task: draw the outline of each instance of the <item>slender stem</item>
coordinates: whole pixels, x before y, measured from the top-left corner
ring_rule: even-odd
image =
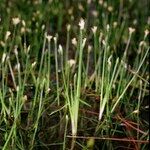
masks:
[[[55,55],[55,65],[56,79],[57,91],[57,95],[58,107],[60,105],[59,92],[59,82],[58,69],[58,62],[57,49],[57,39],[55,36],[54,44],[55,48],[54,49],[55,53],[54,51]]]
[[[125,88],[122,93],[117,100],[113,107],[111,111],[111,113],[113,113],[120,100],[123,96],[132,82],[135,78],[136,76],[137,75],[134,75],[138,73],[146,58],[149,50],[148,48],[147,50],[142,61],[139,66],[139,67],[136,72],[133,76]]]

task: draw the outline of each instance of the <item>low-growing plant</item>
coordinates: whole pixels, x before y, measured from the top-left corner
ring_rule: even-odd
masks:
[[[124,3],[124,1],[113,1],[93,0],[72,2],[70,1],[22,1],[16,1],[5,3],[0,0],[0,9],[2,10],[0,16],[0,149],[4,150],[11,149],[85,149],[139,149],[143,150],[148,149],[149,139],[148,101],[149,91],[149,63],[148,59],[149,55],[149,20],[147,15],[147,9],[140,11],[141,6],[134,0]],[[143,0],[143,7],[147,3]]]

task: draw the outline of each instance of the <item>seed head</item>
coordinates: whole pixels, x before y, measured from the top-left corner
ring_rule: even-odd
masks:
[[[92,49],[92,46],[90,45],[88,45],[88,53],[90,53]]]
[[[5,47],[6,44],[4,43],[6,42],[0,41],[0,45],[3,47]]]
[[[79,25],[81,30],[83,30],[85,25],[85,23],[84,19],[80,19]]]
[[[49,41],[47,42],[50,42],[52,38],[52,36],[47,34],[47,32],[45,35],[47,40]]]
[[[75,47],[77,45],[77,41],[76,38],[74,38],[72,39],[72,43]]]
[[[95,25],[92,29],[93,34],[95,34],[97,30],[97,27]]]
[[[129,34],[133,34],[131,33],[135,32],[135,28],[129,27]]]
[[[113,27],[116,28],[118,24],[116,21],[114,22],[113,23]]]
[[[42,28],[43,31],[45,29],[45,25],[43,24],[41,28]]]
[[[24,33],[26,32],[26,28],[25,27],[21,27],[21,31],[19,32]]]
[[[28,98],[27,99],[27,95],[24,95],[23,97],[23,101],[26,102],[27,102]]]
[[[4,63],[7,55],[5,54],[7,53],[3,53],[2,58],[2,63]]]
[[[109,31],[110,27],[110,25],[108,24],[106,25],[107,33]]]
[[[14,68],[16,70],[20,70],[20,63],[17,63]]]
[[[102,40],[102,43],[105,47],[106,45],[106,41],[104,40]]]
[[[18,85],[16,88],[17,93],[20,89],[20,87]]]
[[[103,4],[103,0],[99,0],[99,4],[102,5]]]
[[[143,32],[145,32],[145,36],[146,38],[149,33],[149,30],[147,29]]]
[[[82,43],[82,47],[84,47],[86,42],[86,38],[84,38]]]
[[[55,44],[57,40],[57,37],[53,37]]]
[[[139,45],[140,47],[145,46],[146,46],[146,42],[145,41],[141,41]]]
[[[62,45],[59,44],[58,52],[61,56],[63,53]]]
[[[17,16],[16,18],[12,18],[12,21],[15,26],[20,23],[20,20]]]
[[[78,7],[80,11],[84,11],[84,9],[83,5],[79,3],[78,6]]]
[[[138,114],[139,112],[139,110],[134,110],[133,112],[134,114]]]
[[[24,20],[23,21],[22,19],[22,24],[25,28],[26,24]]]
[[[112,62],[111,58],[112,60],[112,55],[110,55],[110,58],[109,56],[107,63],[108,61],[109,68],[111,66]]]
[[[94,10],[93,9],[92,14],[95,18],[96,17],[98,16],[98,11]]]
[[[69,23],[67,26],[67,31],[70,31],[71,25]]]
[[[87,3],[90,4],[91,4],[91,0],[87,0]]]
[[[16,45],[15,44],[14,51],[14,52],[17,57],[18,53],[18,49],[17,51],[18,46]]]
[[[112,6],[108,6],[108,11],[111,12],[113,11],[113,7]]]
[[[77,62],[73,59],[69,59],[71,60],[68,60],[68,65],[71,67],[75,65],[76,63]]]
[[[34,68],[37,63],[36,61],[31,64],[32,68]]]
[[[9,31],[7,31],[5,37],[5,41],[7,41],[7,40],[11,34],[11,32]]]

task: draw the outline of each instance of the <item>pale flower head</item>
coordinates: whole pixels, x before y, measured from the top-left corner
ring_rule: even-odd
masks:
[[[27,95],[24,95],[23,97],[23,101],[26,102],[28,100]]]
[[[95,25],[92,29],[93,34],[95,34],[97,30],[97,27]]]
[[[72,39],[72,43],[75,47],[77,45],[77,41],[76,38],[74,38]]]
[[[134,114],[138,114],[139,112],[139,110],[134,110],[133,112]]]
[[[67,61],[68,65],[71,67],[75,65],[76,63],[77,62],[73,59],[71,59]]]
[[[99,0],[99,4],[102,5],[103,4],[103,0]]]
[[[110,25],[108,24],[106,25],[107,33],[109,31],[110,27]]]
[[[82,47],[84,47],[86,42],[86,38],[84,38],[82,43]]]
[[[7,55],[5,54],[7,53],[3,53],[1,62],[4,63]]]
[[[17,50],[18,46],[16,45],[15,44],[14,51],[14,52],[17,57],[18,53],[18,48]]]
[[[113,7],[112,6],[108,6],[108,11],[111,12],[113,11]]]
[[[17,93],[20,89],[20,87],[18,85],[16,88]]]
[[[49,41],[47,42],[50,42],[52,38],[52,36],[47,34],[47,32],[45,35],[47,40]]]
[[[146,45],[146,42],[145,41],[141,41],[139,45],[141,47]]]
[[[14,25],[16,25],[20,23],[20,20],[17,16],[16,18],[12,18],[12,21]]]
[[[135,32],[135,28],[129,27],[129,34],[133,34],[131,33]]]
[[[70,16],[73,12],[73,7],[72,7],[68,9],[68,13]]]
[[[26,24],[24,20],[23,21],[22,19],[22,24],[25,28]]]
[[[59,44],[58,52],[61,56],[63,54],[63,50],[62,45]]]
[[[57,40],[57,37],[53,37],[55,44]]]
[[[6,42],[0,41],[0,45],[3,47],[5,47],[6,44],[4,43]]]
[[[9,31],[7,31],[5,37],[6,42],[7,40],[11,34],[11,32]]]
[[[67,26],[67,31],[70,31],[71,25],[69,23]]]
[[[147,29],[143,32],[145,33],[145,36],[146,38],[149,33],[149,30]]]
[[[95,18],[96,17],[98,16],[98,11],[94,10],[93,9],[92,14]]]
[[[99,39],[99,43],[103,42],[102,41],[103,34],[104,33],[100,32]]]
[[[23,33],[27,32],[26,31],[26,28],[25,27],[21,27],[21,28],[20,32]]]
[[[113,27],[116,28],[118,24],[115,20],[113,23]]]
[[[80,11],[84,11],[84,8],[82,4],[80,3],[79,2],[78,7]]]
[[[49,87],[46,91],[46,93],[50,93],[51,89]]]
[[[134,19],[133,21],[133,25],[136,25],[138,23],[137,19]]]
[[[91,4],[91,0],[87,0],[87,3],[90,4]]]
[[[105,47],[106,45],[106,41],[104,40],[102,40],[102,43]]]
[[[42,28],[43,31],[45,29],[45,25],[43,24],[41,28]]]
[[[30,44],[27,48],[26,54],[27,53],[28,54],[30,50],[31,47]]]
[[[14,68],[16,70],[20,70],[20,63],[17,63]]]
[[[89,54],[92,50],[92,46],[90,45],[88,45],[88,52]]]
[[[107,2],[104,2],[103,4],[104,8],[107,8],[108,5]]]
[[[108,61],[108,66],[110,67],[112,63],[112,55],[110,55],[110,58],[109,56],[107,63]]]
[[[83,18],[81,18],[79,24],[81,30],[83,30],[85,26],[85,22]]]
[[[33,69],[37,63],[35,60],[31,65]]]
[[[66,119],[68,122],[68,115],[66,115]]]

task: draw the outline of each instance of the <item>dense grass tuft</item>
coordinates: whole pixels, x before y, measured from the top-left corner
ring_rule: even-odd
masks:
[[[74,150],[78,149],[89,150],[110,149],[108,150],[123,149],[147,150],[149,145],[149,60],[149,38],[150,16],[148,16],[148,8],[149,2],[145,0],[138,2],[135,0],[86,0],[78,1],[68,0],[63,1],[55,0],[16,0],[8,1],[0,0],[0,104],[0,149],[5,150],[17,149],[21,150],[32,149],[61,149],[65,150],[69,149]]]

